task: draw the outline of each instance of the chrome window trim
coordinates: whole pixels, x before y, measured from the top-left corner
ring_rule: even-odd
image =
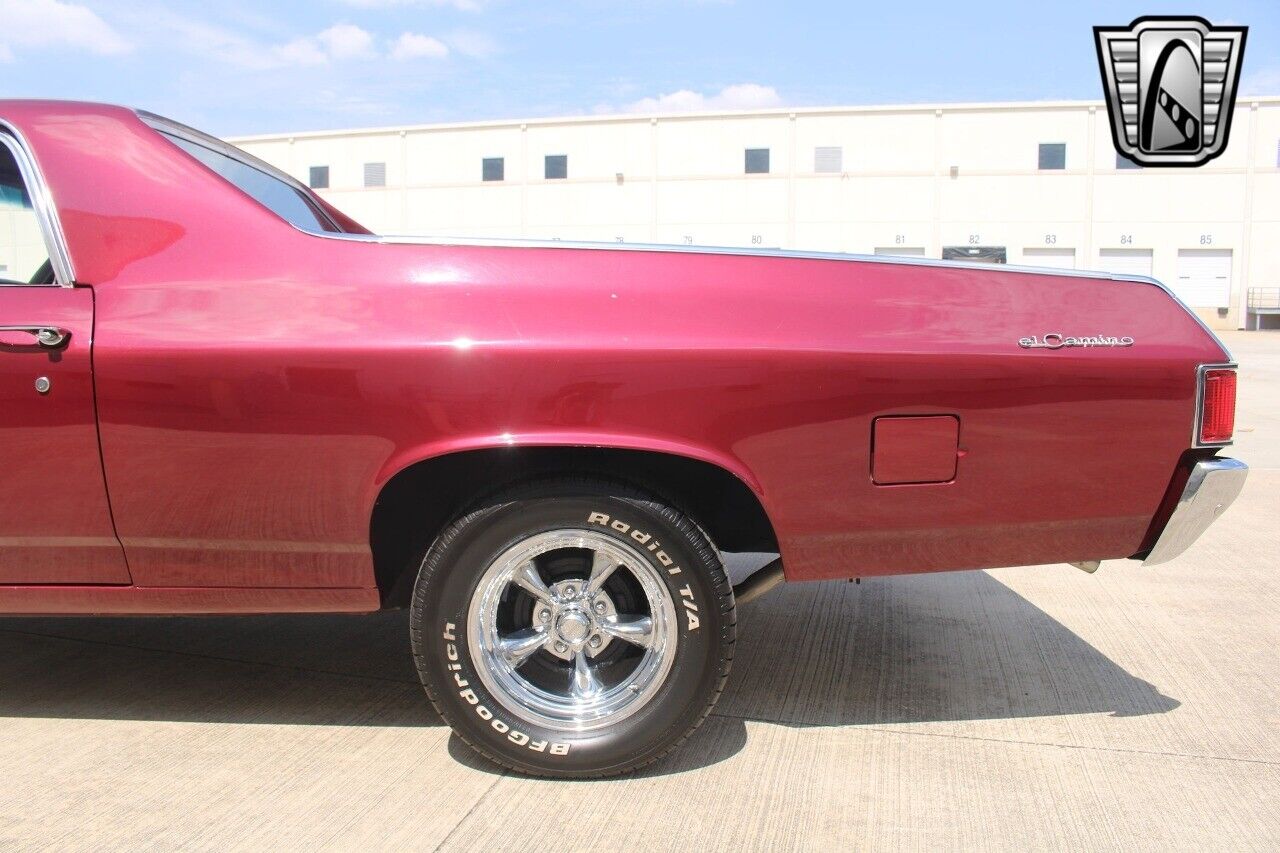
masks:
[[[0,117],[0,142],[13,156],[23,180],[41,231],[55,280],[53,285],[27,285],[73,287],[76,279],[65,238],[49,188],[27,142],[18,129]]]
[[[155,114],[140,110],[135,113],[143,123],[159,133],[172,135],[231,159],[281,182],[301,193],[304,201],[314,212],[339,233],[342,227],[319,205],[314,202],[314,192],[299,180],[235,146],[190,127]],[[305,230],[279,216],[275,211],[270,211],[300,232],[313,235],[319,233]],[[260,201],[252,199],[254,203],[265,207]]]
[[[1222,442],[1207,443],[1200,441],[1204,412],[1205,375],[1209,370],[1216,370],[1229,369],[1236,372],[1238,384],[1238,364],[1230,362],[1214,364],[1202,364],[1197,367],[1195,413],[1193,426],[1192,443],[1192,448],[1220,448],[1229,446],[1234,443],[1234,437]]]

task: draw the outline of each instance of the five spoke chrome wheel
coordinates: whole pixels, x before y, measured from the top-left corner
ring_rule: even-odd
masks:
[[[642,709],[660,688],[672,665],[677,643],[676,611],[660,572],[636,547],[591,529],[560,529],[532,535],[500,554],[485,570],[471,599],[469,618],[471,657],[484,684],[509,712],[530,723],[565,731],[581,731],[618,722]]]

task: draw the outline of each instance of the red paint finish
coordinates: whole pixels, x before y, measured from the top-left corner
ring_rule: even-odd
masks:
[[[1224,361],[1221,346],[1160,288],[1140,283],[993,270],[772,257],[553,248],[382,244],[304,234],[275,218],[120,108],[0,101],[0,115],[21,128],[52,186],[80,282],[96,294],[95,374],[103,456],[115,522],[136,584],[147,587],[372,588],[369,522],[380,488],[414,461],[473,448],[572,445],[649,449],[701,459],[730,471],[756,492],[776,532],[789,580],[1127,557],[1138,550],[1193,430],[1197,365]],[[943,488],[879,488],[870,479],[872,423],[877,417],[944,413],[960,417],[966,452],[956,481]],[[1131,335],[1138,343],[1125,349],[1022,349],[1020,337],[1057,333]]]
[[[112,527],[99,452],[89,350],[93,333],[93,294],[90,290],[35,286],[1,286],[0,291],[0,326],[44,324],[71,331],[66,345],[54,351],[40,347],[32,336],[19,332],[0,332],[0,584],[31,583],[129,583],[122,549]],[[38,394],[34,383],[39,376],[49,379],[49,393]]]
[[[81,586],[0,586],[0,613],[7,615],[96,615],[206,614],[237,615],[286,612],[367,613],[379,608],[377,589],[312,589],[185,587]]]
[[[877,418],[873,424],[872,479],[878,485],[944,483],[956,477],[959,434],[959,420],[952,415],[917,417],[891,417]]]

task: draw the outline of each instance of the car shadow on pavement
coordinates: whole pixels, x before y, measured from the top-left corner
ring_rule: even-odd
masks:
[[[873,578],[856,585],[845,582],[787,585],[739,610],[738,651],[730,684],[715,711],[725,715],[792,725],[864,725],[1106,713],[1116,717],[1161,714],[1181,704],[1120,666],[1045,611],[986,572],[959,572]]]
[[[1051,616],[984,571],[871,579],[859,585],[838,582],[786,585],[740,609],[736,658],[727,689],[707,722],[672,758],[653,767],[649,774],[680,772],[726,760],[746,745],[746,721],[799,726],[843,726],[1101,713],[1126,716],[1166,713],[1180,704],[1122,668]],[[361,616],[158,617],[154,618],[0,618],[0,719],[24,717],[221,723],[403,727],[443,725],[420,690],[410,657],[406,613],[392,612]],[[454,736],[449,752],[466,765],[489,770]]]
[[[407,613],[394,611],[361,616],[312,614],[212,617],[0,618],[0,718],[26,716],[157,721],[305,725],[443,726],[421,689],[409,653]]]

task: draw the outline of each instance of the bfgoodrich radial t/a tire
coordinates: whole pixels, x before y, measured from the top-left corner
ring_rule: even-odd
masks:
[[[735,635],[734,595],[718,555],[704,533],[680,512],[627,486],[592,480],[534,482],[497,497],[452,523],[430,548],[423,561],[412,599],[411,638],[418,673],[435,707],[463,740],[494,762],[524,773],[563,777],[597,777],[628,772],[661,758],[697,727],[716,701],[729,672]]]

